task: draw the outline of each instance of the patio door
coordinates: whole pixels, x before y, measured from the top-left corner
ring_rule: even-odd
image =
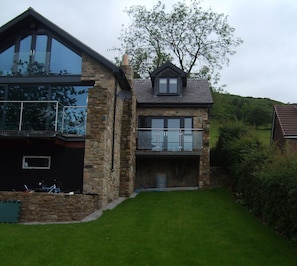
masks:
[[[180,136],[181,119],[179,118],[152,118],[151,123],[152,133],[152,137],[151,135],[153,150],[162,151],[178,151],[181,149],[180,142],[181,141]]]
[[[165,148],[165,120],[162,118],[152,118],[151,122],[151,126],[152,130],[151,131],[151,140],[152,150],[157,151],[163,151]]]
[[[180,151],[182,147],[181,146],[181,136],[180,132],[181,122],[180,118],[167,118],[166,143],[166,147],[167,151]]]

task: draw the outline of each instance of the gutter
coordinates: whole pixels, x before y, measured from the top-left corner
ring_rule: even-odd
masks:
[[[113,71],[114,75],[120,86],[123,90],[126,90],[131,91],[132,89],[125,75],[124,71],[120,68],[116,69],[118,70]]]

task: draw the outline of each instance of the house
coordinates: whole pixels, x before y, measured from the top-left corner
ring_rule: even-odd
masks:
[[[0,188],[0,200],[21,200],[21,221],[56,221],[79,220],[120,197],[129,197],[136,189],[178,187],[194,187],[207,188],[209,184],[209,110],[212,104],[212,99],[207,81],[188,79],[183,71],[169,62],[154,71],[147,80],[133,79],[133,71],[125,54],[121,67],[117,66],[51,22],[31,8],[0,28],[0,165],[1,169]],[[62,193],[43,193],[45,192],[64,192]]]
[[[43,190],[49,189],[53,185],[65,192],[74,192],[71,202],[73,209],[81,211],[82,215],[86,215],[114,200],[121,196],[129,196],[134,190],[136,101],[132,88],[132,72],[130,66],[117,67],[109,61],[30,8],[0,28],[0,165],[1,169],[0,190],[5,191]],[[37,193],[31,193],[30,199],[22,194],[13,192],[10,196],[4,193],[0,194],[0,200],[22,200],[22,208],[41,209],[47,208],[50,201],[55,212],[51,219],[62,219],[58,212],[65,213],[63,197],[57,196],[46,202],[47,206],[32,206]],[[81,219],[69,214],[67,219]],[[42,219],[46,220],[49,216],[49,209]],[[27,221],[36,218],[31,216]]]
[[[209,186],[209,110],[213,102],[207,80],[188,79],[185,73],[174,65],[170,63],[166,63],[151,73],[150,79],[135,79],[133,85],[136,93],[137,103],[138,133],[137,138],[136,161],[136,172],[135,187],[139,189],[155,187],[159,188],[168,187],[197,187],[204,188]]]
[[[271,137],[271,143],[275,144],[279,148],[289,153],[297,153],[297,107],[295,103],[290,105],[280,105],[274,106],[273,121]]]

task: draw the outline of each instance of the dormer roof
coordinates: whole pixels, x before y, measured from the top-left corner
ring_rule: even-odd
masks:
[[[70,47],[75,51],[80,54],[84,53],[95,59],[98,62],[111,71],[114,75],[122,89],[130,90],[131,88],[129,83],[122,69],[118,67],[104,57],[93,50],[74,37],[41,15],[32,8],[30,8],[12,20],[5,24],[0,28],[0,52],[9,46],[11,42],[11,38],[15,38],[18,33],[22,31],[28,31],[28,29],[37,30],[40,28],[50,31],[56,38],[65,44]]]
[[[173,64],[171,62],[167,62],[163,64],[163,65],[156,69],[150,74],[152,85],[154,88],[155,79],[158,77],[180,77],[182,80],[182,86],[185,87],[187,86],[187,77],[185,72],[181,69],[177,67]]]

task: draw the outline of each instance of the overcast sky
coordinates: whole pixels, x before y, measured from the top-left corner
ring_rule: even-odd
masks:
[[[231,94],[264,98],[268,98],[286,103],[297,103],[297,27],[297,0],[204,0],[202,4],[206,9],[210,7],[214,12],[228,14],[228,24],[236,29],[235,35],[242,38],[244,43],[237,47],[237,53],[230,57],[230,63],[221,73],[221,84],[226,84],[225,90]],[[115,54],[109,49],[120,46],[118,39],[122,25],[129,25],[128,15],[122,11],[126,8],[136,4],[145,5],[149,10],[158,0],[45,0],[0,0],[0,27],[31,7],[48,19],[108,59],[113,61]],[[161,0],[169,7],[178,0]]]

